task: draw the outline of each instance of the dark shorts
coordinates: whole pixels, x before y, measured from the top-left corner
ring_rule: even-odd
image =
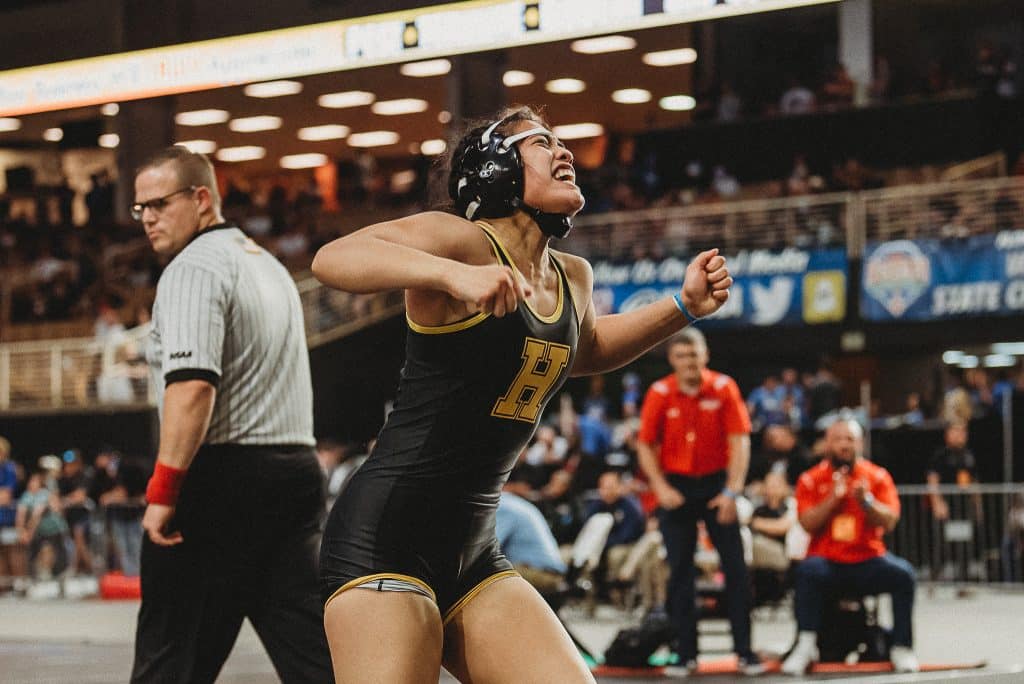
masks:
[[[360,470],[331,510],[322,541],[320,555],[320,576],[321,596],[325,604],[339,594],[372,579],[400,580],[425,588],[434,596],[443,620],[447,622],[482,589],[494,581],[517,573],[502,553],[494,533],[495,501],[453,495],[451,491]]]

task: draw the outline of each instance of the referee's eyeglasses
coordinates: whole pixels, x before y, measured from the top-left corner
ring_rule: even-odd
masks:
[[[137,202],[131,205],[130,210],[130,214],[133,219],[137,221],[142,221],[144,212],[148,208],[158,214],[164,210],[170,202],[171,198],[177,195],[188,192],[194,192],[198,187],[193,185],[186,188],[179,189],[164,196],[143,202]]]

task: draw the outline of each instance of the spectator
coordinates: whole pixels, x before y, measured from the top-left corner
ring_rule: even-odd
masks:
[[[856,88],[856,84],[850,76],[845,65],[837,62],[832,68],[822,88],[822,100],[825,106],[832,109],[852,107]]]
[[[118,344],[124,340],[126,330],[117,311],[108,304],[103,304],[99,307],[99,311],[94,326],[94,337],[100,345]]]
[[[708,350],[702,333],[689,326],[668,340],[668,358],[674,372],[652,384],[643,403],[638,448],[640,464],[661,507],[659,520],[671,570],[669,589],[669,611],[679,635],[677,650],[681,663],[689,672],[695,671],[698,648],[694,558],[698,523],[702,520],[719,554],[725,578],[730,625],[741,672],[757,675],[765,670],[750,645],[750,615],[751,595],[737,515],[735,498],[743,488],[750,456],[750,419],[734,379],[707,368]]]
[[[598,513],[610,513],[615,520],[606,542],[602,558],[607,580],[613,580],[618,574],[632,546],[644,533],[646,526],[645,516],[638,502],[626,494],[620,473],[616,471],[607,471],[600,476],[598,483],[598,498],[588,504],[584,513],[584,522]]]
[[[807,388],[807,415],[809,423],[815,426],[820,418],[838,409],[841,402],[841,390],[838,381],[825,365],[821,365],[814,375],[805,384]]]
[[[714,166],[711,184],[711,188],[718,198],[728,200],[736,197],[740,193],[741,187],[739,182],[736,177],[729,172],[723,165]]]
[[[910,426],[920,425],[924,420],[924,415],[921,406],[921,398],[919,392],[909,392],[906,398],[905,411],[900,418],[903,425]]]
[[[542,595],[550,595],[559,589],[567,569],[559,553],[558,545],[542,514],[534,505],[506,489],[502,494],[497,508],[496,535],[502,552],[513,565],[517,572]]]
[[[795,522],[795,517],[787,501],[789,494],[789,488],[784,469],[774,468],[764,477],[764,502],[754,510],[749,525],[752,535],[752,568],[780,571],[788,570],[790,563],[786,548],[786,537]]]
[[[781,97],[779,104],[779,112],[783,115],[796,115],[813,113],[816,107],[816,99],[814,93],[804,85],[794,76],[790,76],[788,80],[788,87]]]
[[[533,467],[538,467],[549,473],[559,467],[565,462],[569,447],[568,440],[557,433],[554,427],[547,425],[543,425],[538,428],[534,438],[534,442],[527,450],[525,456],[525,462]]]
[[[765,480],[770,472],[777,470],[782,472],[787,482],[795,482],[813,463],[811,454],[799,440],[792,428],[787,425],[770,425],[763,431],[761,451],[751,465],[748,479],[753,482]]]
[[[72,573],[93,573],[93,563],[90,545],[91,514],[95,504],[87,496],[91,475],[89,471],[84,465],[80,454],[74,450],[68,450],[62,455],[63,466],[57,485],[65,520],[70,530],[74,553],[70,564]]]
[[[20,537],[20,543],[29,545],[29,563],[35,578],[46,580],[63,572],[67,566],[67,554],[66,539],[68,528],[62,514],[60,499],[57,493],[49,490],[46,483],[48,471],[41,468],[34,471],[28,478],[25,491],[19,500],[16,516],[16,524]]]
[[[753,429],[759,431],[768,425],[789,423],[783,410],[782,401],[779,390],[780,386],[778,378],[772,374],[765,378],[762,384],[751,392],[747,399],[747,405],[751,418]]]
[[[807,558],[797,566],[794,601],[799,633],[796,645],[783,664],[783,672],[801,677],[817,656],[817,637],[826,600],[836,591],[854,591],[866,594],[888,593],[892,595],[894,624],[890,656],[894,669],[899,672],[913,672],[919,669],[912,647],[912,614],[915,587],[914,570],[908,562],[887,552],[883,537],[897,526],[900,515],[900,502],[891,476],[885,469],[866,460],[862,454],[862,428],[856,421],[844,416],[829,426],[825,434],[826,459],[800,477],[796,493],[800,523],[811,536]]]
[[[642,397],[640,376],[633,372],[626,372],[621,379],[623,390],[621,404],[622,416],[625,420],[639,417],[639,410]]]
[[[145,505],[145,491],[150,468],[133,457],[116,460],[116,473],[111,488],[100,496],[99,503],[105,508],[119,568],[125,576],[139,576],[143,532],[141,524]]]
[[[600,475],[606,468],[605,458],[611,447],[612,431],[606,420],[606,414],[599,406],[593,405],[587,412],[579,416],[578,423],[580,456],[575,478],[575,486],[580,489],[587,490],[595,488]]]
[[[742,99],[729,82],[723,82],[721,86],[716,111],[716,118],[718,122],[723,123],[735,122],[741,118],[743,109],[743,103]]]
[[[791,412],[795,412],[797,422],[793,424],[794,418],[790,416],[790,424],[796,429],[801,428],[805,421],[805,405],[806,401],[803,387],[800,382],[798,372],[793,368],[784,368],[781,373],[781,381],[777,391],[780,397],[784,400],[788,398],[792,400],[792,408]]]
[[[0,594],[15,588],[15,583],[25,576],[26,572],[25,566],[24,549],[19,543],[16,521],[16,499],[18,483],[18,477],[16,465],[10,458],[11,447],[9,441],[0,436]]]

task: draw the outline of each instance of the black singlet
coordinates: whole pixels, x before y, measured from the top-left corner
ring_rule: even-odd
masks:
[[[522,302],[517,311],[500,318],[481,313],[446,326],[424,327],[409,320],[406,359],[394,405],[371,456],[354,477],[330,513],[321,548],[321,585],[324,601],[367,578],[412,579],[431,588],[446,619],[485,580],[512,567],[500,552],[495,536],[495,512],[502,487],[520,453],[534,433],[545,406],[563,384],[572,367],[579,334],[579,322],[566,275],[556,258],[550,257],[560,280],[555,312],[543,317]],[[480,224],[501,262],[510,265],[512,261],[485,224]]]

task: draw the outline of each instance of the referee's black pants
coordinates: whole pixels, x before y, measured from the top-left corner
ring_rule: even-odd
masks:
[[[735,651],[740,657],[752,656],[750,611],[752,598],[738,522],[723,525],[717,521],[717,509],[708,509],[707,504],[722,491],[726,482],[725,470],[700,477],[689,477],[668,473],[665,479],[685,496],[684,504],[676,509],[659,511],[659,526],[666,549],[671,574],[667,593],[669,613],[679,638],[678,653],[681,662],[697,659],[698,651],[698,635],[697,624],[699,613],[696,600],[696,587],[697,571],[694,561],[697,538],[697,522],[702,519],[711,540],[719,554],[722,571],[725,577],[725,599]]]
[[[333,673],[323,625],[323,609],[319,599],[316,556],[325,505],[325,482],[312,448],[303,446],[271,446],[207,445],[199,449],[182,488],[172,528],[182,532],[184,542],[165,548],[144,539],[141,563],[142,602],[138,618],[132,683],[213,683],[237,638],[243,619],[249,618],[284,683],[333,682]]]

